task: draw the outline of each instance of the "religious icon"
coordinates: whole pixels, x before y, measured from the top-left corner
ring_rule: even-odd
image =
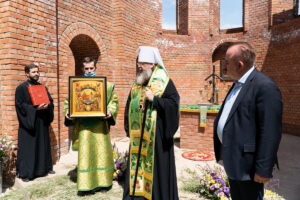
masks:
[[[70,117],[103,117],[107,115],[106,94],[106,77],[97,76],[93,77],[87,77],[69,76],[69,100],[70,105],[69,109]]]

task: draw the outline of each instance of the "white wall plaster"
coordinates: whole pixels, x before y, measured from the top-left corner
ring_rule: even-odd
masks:
[[[186,44],[182,43],[174,43],[173,41],[166,39],[158,38],[157,40],[156,38],[156,43],[160,45],[165,48],[173,47],[177,48],[181,48],[186,47]]]
[[[288,40],[293,39],[299,36],[300,36],[300,29],[293,29],[295,30],[291,30],[291,31],[284,34],[278,34],[271,37],[271,41],[275,42],[273,41],[278,42],[284,40]]]
[[[153,8],[158,9],[159,9],[159,5],[161,2],[161,0],[159,2],[156,0],[154,0],[153,2],[152,0]]]

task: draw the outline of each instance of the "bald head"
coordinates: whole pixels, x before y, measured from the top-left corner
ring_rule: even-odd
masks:
[[[241,61],[247,66],[245,67],[251,68],[254,64],[256,56],[254,50],[251,45],[246,42],[235,42],[237,43],[232,43],[234,44],[230,46],[228,50],[232,49],[231,48],[235,49],[236,52],[234,58],[235,56],[236,61]]]
[[[239,80],[253,65],[255,61],[256,56],[254,50],[251,46],[251,45],[245,42],[236,42],[228,48],[225,58],[226,62],[226,66],[228,75],[232,77],[235,80]]]

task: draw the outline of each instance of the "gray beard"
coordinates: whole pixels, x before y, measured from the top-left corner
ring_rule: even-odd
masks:
[[[142,85],[143,85],[149,81],[152,75],[152,69],[148,69],[144,71],[138,73],[137,76],[136,80],[137,84]]]

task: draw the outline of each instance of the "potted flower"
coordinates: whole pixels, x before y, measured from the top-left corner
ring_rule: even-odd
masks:
[[[230,189],[228,177],[222,167],[216,165],[212,166],[208,166],[202,167],[200,167],[201,171],[200,178],[200,182],[199,189],[196,191],[198,192],[203,196],[207,197],[208,199],[219,200],[217,199],[224,200],[229,200],[231,199],[230,194]],[[276,183],[276,186],[279,187],[279,180],[276,180],[272,179],[266,186],[264,194],[264,200],[284,200],[284,198],[275,192],[269,189],[272,188],[271,184]]]
[[[125,171],[127,167],[128,153],[128,151],[124,152],[119,152],[115,144],[113,144],[113,149],[114,167],[114,172],[113,176],[114,180],[121,181],[125,176]]]
[[[200,183],[201,187],[199,191],[201,195],[208,197],[210,199],[218,199],[225,200],[230,199],[230,190],[228,178],[226,176],[224,172],[221,168],[216,166],[212,168],[212,167],[207,166],[201,170]]]
[[[8,134],[2,134],[4,135],[0,136],[0,193],[2,193],[2,168],[4,165],[9,159],[9,152],[12,151],[13,147],[12,141],[10,139],[7,135]]]

